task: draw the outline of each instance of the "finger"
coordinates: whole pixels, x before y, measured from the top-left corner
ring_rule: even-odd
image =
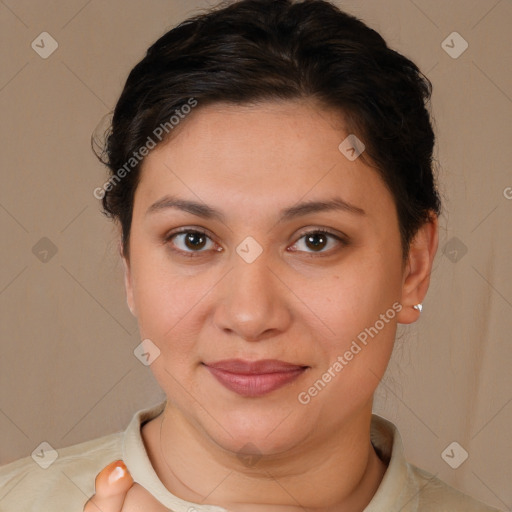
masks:
[[[122,460],[118,460],[105,467],[97,476],[95,482],[95,494],[86,504],[83,512],[121,512],[123,504],[126,494],[133,484],[133,480],[124,463]]]

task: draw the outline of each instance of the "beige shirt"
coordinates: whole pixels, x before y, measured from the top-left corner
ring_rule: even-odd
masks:
[[[0,467],[0,512],[82,512],[85,503],[94,492],[95,477],[105,466],[117,459],[123,459],[135,481],[144,487],[172,512],[187,512],[193,508],[198,512],[227,512],[223,507],[193,503],[183,500],[169,492],[158,478],[147,455],[141,435],[141,428],[144,423],[157,416],[164,410],[165,401],[153,407],[137,412],[124,432],[120,432],[51,452],[40,452],[33,457],[27,457]],[[443,482],[431,474],[406,462],[401,437],[395,425],[380,416],[373,414],[371,425],[371,441],[378,454],[388,465],[385,475],[375,495],[364,512],[499,512],[497,509],[484,505]],[[45,469],[40,467],[48,464],[54,456],[58,457]]]

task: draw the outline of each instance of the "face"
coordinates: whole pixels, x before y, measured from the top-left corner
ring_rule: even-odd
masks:
[[[144,162],[134,202],[129,263],[125,261],[128,304],[137,318],[142,339],[150,339],[161,353],[150,367],[172,406],[198,432],[234,453],[249,441],[264,453],[279,453],[329,436],[363,408],[368,406],[392,352],[398,314],[407,277],[403,272],[399,227],[394,200],[378,174],[359,158],[351,161],[337,148],[348,135],[340,123],[340,117],[309,104],[288,102],[243,107],[219,104],[197,109],[183,122],[176,137],[152,150]],[[263,360],[275,360],[259,367],[250,363]]]

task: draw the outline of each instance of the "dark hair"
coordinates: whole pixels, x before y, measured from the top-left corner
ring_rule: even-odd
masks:
[[[323,0],[243,0],[226,4],[186,20],[157,40],[130,73],[116,106],[100,159],[110,168],[110,182],[101,193],[104,214],[121,222],[123,252],[127,257],[135,191],[140,177],[140,148],[146,146],[160,125],[167,126],[168,137],[172,135],[170,119],[194,101],[201,107],[218,101],[241,105],[269,100],[313,99],[327,109],[340,111],[348,124],[347,129],[365,143],[364,157],[374,166],[393,195],[397,210],[404,258],[408,255],[410,243],[420,226],[431,218],[432,213],[439,215],[441,206],[432,168],[434,137],[427,105],[431,95],[431,83],[410,60],[390,48],[379,34],[361,21]]]

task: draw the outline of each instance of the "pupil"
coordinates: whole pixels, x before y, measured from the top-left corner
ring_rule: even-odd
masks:
[[[312,244],[313,248],[322,248],[325,244],[325,240],[326,238],[323,233],[316,233],[318,234],[309,235],[307,238],[307,242]],[[322,239],[322,242],[319,243],[314,241],[316,239]]]
[[[195,248],[193,249],[202,248],[203,245],[204,247],[204,238],[201,234],[197,233],[188,233],[186,238],[186,242],[190,249],[191,248]],[[198,242],[199,243],[193,241],[196,239],[203,240]]]

